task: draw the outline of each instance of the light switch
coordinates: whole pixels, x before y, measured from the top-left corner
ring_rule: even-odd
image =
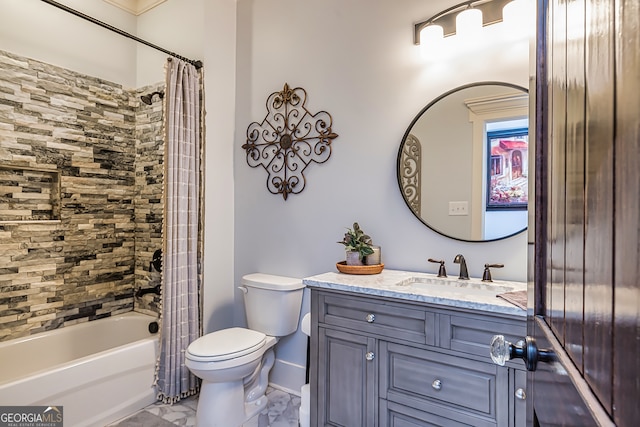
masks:
[[[449,204],[449,215],[452,216],[463,216],[468,215],[468,202],[466,201],[450,201]]]

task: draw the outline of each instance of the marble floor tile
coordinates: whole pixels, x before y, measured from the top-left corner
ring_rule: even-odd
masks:
[[[195,427],[195,417],[197,405],[197,396],[193,396],[172,405],[157,402],[130,416],[110,426],[111,427],[163,427],[171,425],[176,426]],[[263,411],[246,422],[242,427],[298,427],[298,415],[301,397],[270,387],[266,392],[268,400],[267,406]]]

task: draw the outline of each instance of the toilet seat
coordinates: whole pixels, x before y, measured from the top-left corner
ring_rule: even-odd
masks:
[[[244,328],[234,327],[213,332],[205,335],[192,342],[188,347],[186,357],[194,361],[213,362],[223,361],[237,358],[259,350],[266,344],[266,335],[260,332]]]

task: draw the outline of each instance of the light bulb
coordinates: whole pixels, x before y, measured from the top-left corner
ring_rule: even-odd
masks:
[[[420,32],[420,44],[428,48],[432,46],[438,45],[444,39],[444,35],[443,26],[430,24],[422,29]]]
[[[469,8],[459,13],[456,17],[456,35],[467,37],[473,36],[478,34],[482,28],[482,13],[479,9]]]
[[[513,0],[505,5],[503,8],[503,22],[517,22],[521,23],[530,21],[533,14],[535,17],[535,2],[532,0]]]
[[[503,9],[503,21],[508,30],[523,34],[525,36],[532,35],[535,28],[535,18],[536,14],[535,7],[535,1],[531,0],[513,0],[505,5]]]

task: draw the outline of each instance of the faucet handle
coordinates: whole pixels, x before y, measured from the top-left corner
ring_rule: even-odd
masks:
[[[437,260],[430,258],[428,260],[429,262],[438,263],[440,264],[438,273],[438,277],[447,277],[447,275],[445,265],[445,261],[443,260]]]
[[[491,278],[490,268],[503,268],[505,264],[485,264],[484,266],[485,268],[483,274],[482,281],[485,282],[492,282],[492,276]]]

